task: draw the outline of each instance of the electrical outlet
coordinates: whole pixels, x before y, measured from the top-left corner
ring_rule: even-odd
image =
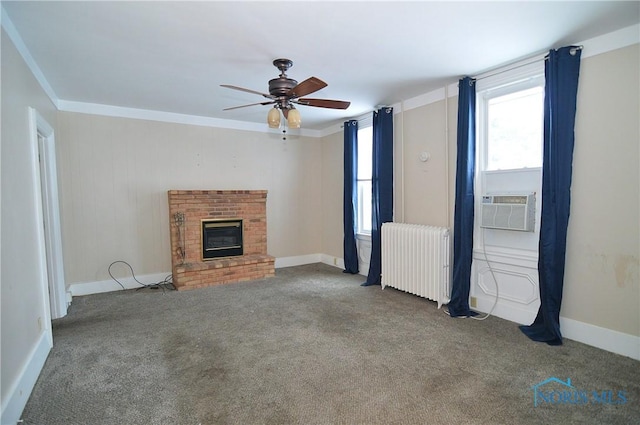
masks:
[[[477,298],[475,297],[470,297],[470,307],[475,308],[477,307]]]
[[[41,332],[43,328],[42,323],[42,318],[40,317],[38,317],[37,322],[38,327],[38,331]]]
[[[335,256],[334,258],[334,262],[333,260],[334,264],[335,265],[337,266],[337,262],[338,260]]]

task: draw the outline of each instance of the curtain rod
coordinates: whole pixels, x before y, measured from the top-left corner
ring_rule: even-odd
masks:
[[[380,105],[376,105],[375,109],[372,110],[360,115],[356,117],[347,118],[345,122],[353,120],[355,120],[359,122],[365,120],[371,119],[371,114],[382,108],[393,108],[390,106]],[[340,124],[340,128],[344,128],[344,124]]]
[[[534,59],[530,58],[526,63],[519,63],[513,66],[509,66],[505,69],[500,70],[487,75],[481,74],[481,76],[473,77],[471,78],[476,81],[485,79],[497,75],[527,66],[535,63],[541,60],[547,60],[549,56],[548,52],[542,57],[539,56]],[[575,52],[583,49],[582,44],[577,46],[573,46],[570,50],[570,54],[575,56]]]

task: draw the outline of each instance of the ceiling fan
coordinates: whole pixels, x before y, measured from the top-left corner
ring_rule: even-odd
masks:
[[[224,111],[258,105],[275,105],[269,112],[267,119],[270,128],[276,128],[280,126],[280,110],[288,123],[289,128],[299,128],[301,123],[300,113],[293,105],[300,105],[333,109],[347,109],[351,103],[346,101],[323,99],[307,98],[303,97],[326,87],[327,83],[315,77],[311,77],[300,83],[286,75],[287,70],[293,66],[293,61],[281,58],[273,61],[273,65],[281,71],[279,77],[269,81],[269,94],[264,93],[253,90],[231,85],[220,85],[223,87],[260,95],[269,100],[262,102],[227,108]]]

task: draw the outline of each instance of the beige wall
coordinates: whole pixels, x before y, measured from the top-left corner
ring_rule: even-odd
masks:
[[[55,130],[56,118],[55,108],[34,78],[7,35],[3,29],[1,40],[1,90],[2,94],[1,123],[1,266],[0,288],[1,294],[1,394],[4,406],[10,391],[22,374],[22,370],[30,360],[47,327],[48,301],[45,297],[46,283],[42,278],[47,274],[37,256],[41,240],[41,216],[39,212],[39,185],[35,171],[37,164],[36,151],[32,149],[28,107],[34,107]],[[27,393],[21,397],[26,401]]]
[[[59,117],[58,163],[66,284],[108,280],[107,268],[112,261],[123,260],[131,264],[137,274],[171,272],[167,191],[173,189],[267,189],[268,254],[281,257],[321,253],[322,244],[322,221],[321,174],[322,146],[320,139],[292,136],[283,141],[280,134],[263,133],[62,112]]]
[[[343,258],[343,181],[344,177],[343,164],[343,132],[337,132],[322,139],[322,206],[323,210],[322,225],[322,253],[337,258]]]
[[[575,134],[576,140],[574,151],[571,212],[568,233],[564,295],[561,316],[640,337],[640,286],[639,282],[640,232],[640,176],[639,172],[640,146],[640,70],[639,43],[632,46],[584,59],[581,65]]]
[[[410,223],[440,226],[448,226],[447,160],[446,131],[445,101],[440,101],[409,110],[396,119],[394,124],[401,126],[396,132],[398,143],[402,145],[399,150],[402,155],[402,167],[396,167],[396,198],[401,202],[404,193],[404,200],[402,204],[397,206],[394,220]],[[429,159],[423,162],[419,159],[422,152],[429,153]]]

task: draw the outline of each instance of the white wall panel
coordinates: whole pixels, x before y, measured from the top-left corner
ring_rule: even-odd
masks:
[[[509,250],[505,249],[495,250],[485,255],[483,249],[475,249],[472,269],[471,297],[476,299],[478,311],[487,312],[492,311],[493,315],[522,324],[529,324],[534,320],[540,304],[539,293],[539,283],[537,267],[537,253],[533,252],[528,253],[513,249]]]

